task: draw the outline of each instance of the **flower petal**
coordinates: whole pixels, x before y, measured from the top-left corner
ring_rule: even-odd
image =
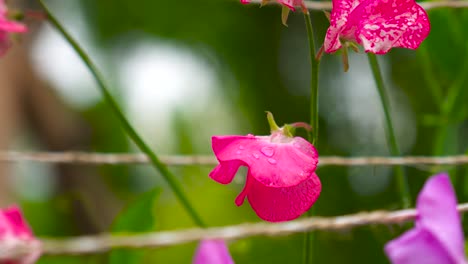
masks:
[[[429,230],[433,233],[453,258],[461,263],[465,260],[464,249],[464,239],[460,216],[457,210],[457,200],[448,174],[440,174],[432,177],[427,181],[419,195],[417,201],[417,205],[418,217],[416,221],[416,226]]]
[[[30,228],[24,219],[19,208],[14,206],[0,211],[0,247],[5,254],[2,254],[2,259],[0,259],[0,263],[7,263],[30,264],[35,263],[41,254],[41,243],[36,239],[34,237]],[[14,255],[14,250],[17,246],[26,244],[29,247],[30,251],[19,259],[14,259],[19,256]],[[11,257],[8,253],[12,253]]]
[[[229,253],[227,246],[223,240],[202,240],[200,244],[197,249],[193,260],[193,264],[234,264],[233,260]]]
[[[243,162],[236,160],[232,161],[228,161],[222,162],[211,171],[209,175],[212,179],[222,184],[229,184],[233,179],[238,169],[241,165],[244,165]]]
[[[0,30],[10,32],[14,32],[23,33],[27,31],[27,27],[24,25],[23,24],[11,21],[0,21]]]
[[[385,247],[385,252],[393,264],[416,264],[420,263],[429,264],[451,264],[464,263],[462,262],[455,262],[448,253],[445,248],[435,236],[428,230],[424,228],[415,228],[405,233],[401,236],[387,243]]]
[[[361,1],[359,0],[333,0],[332,3],[333,6],[330,19],[330,27],[328,28],[324,42],[324,49],[326,53],[331,53],[336,51],[342,47],[340,40],[340,35],[346,25],[348,18],[348,16],[355,7],[358,6]]]
[[[25,238],[32,238],[33,236],[31,229],[25,221],[21,213],[20,209],[16,206],[12,206],[3,211],[4,222],[3,222],[2,226],[8,226],[13,235],[18,237]]]
[[[245,189],[248,200],[255,212],[261,219],[272,222],[288,221],[297,218],[309,209],[315,202],[318,198],[321,192],[321,182],[314,172],[310,178],[295,186],[283,188],[268,187],[259,182],[249,175],[247,181],[248,181]]]
[[[298,137],[290,138],[286,138],[287,142],[276,143],[272,141],[272,137],[266,136],[216,136],[212,137],[212,149],[223,167],[226,161],[239,161],[232,166],[245,165],[249,167],[249,174],[264,185],[272,187],[288,187],[297,185],[310,177],[317,167],[318,159],[318,154],[314,146],[302,138]],[[218,167],[209,175],[216,180],[222,178],[221,173],[222,169]],[[231,179],[233,169],[225,169],[229,174],[226,178]],[[221,182],[230,182],[226,180],[220,181]],[[216,176],[215,179],[212,175]]]
[[[349,15],[348,30],[355,31],[355,40],[364,47],[365,51],[380,54],[386,53],[393,47],[402,47],[412,49],[417,48],[428,35],[430,30],[430,25],[426,12],[413,0],[391,0],[383,1],[365,0]]]

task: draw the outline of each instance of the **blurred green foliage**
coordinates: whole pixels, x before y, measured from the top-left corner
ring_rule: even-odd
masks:
[[[226,68],[237,82],[235,86],[218,87],[233,108],[239,112],[235,118],[245,118],[249,127],[231,133],[267,134],[268,130],[264,110],[274,112],[278,124],[309,120],[309,100],[307,94],[299,95],[290,91],[282,78],[280,60],[281,40],[288,30],[296,35],[295,49],[287,51],[293,56],[300,52],[298,65],[286,65],[298,74],[292,78],[307,79],[307,58],[305,26],[299,13],[291,16],[288,29],[280,23],[280,9],[274,6],[260,8],[256,5],[241,6],[236,0],[187,0],[173,1],[151,0],[82,0],[92,32],[103,47],[109,46],[121,36],[134,32],[143,32],[160,39],[168,39],[195,47],[203,47],[212,53],[200,54],[209,60],[214,53],[223,65],[218,73],[222,77]],[[390,64],[391,79],[408,98],[416,119],[416,143],[404,154],[421,155],[447,155],[468,152],[467,122],[468,114],[468,11],[440,9],[429,12],[432,28],[431,34],[418,51],[394,50],[385,56]],[[317,232],[313,251],[315,263],[388,263],[382,251],[384,243],[399,234],[402,228],[395,226],[365,227],[342,232]],[[210,225],[225,225],[258,220],[247,203],[238,209],[233,202],[242,184],[223,186],[209,180],[207,176],[211,168],[191,166],[174,170],[180,178],[196,208]],[[327,167],[317,170],[323,185],[322,195],[315,206],[317,215],[331,216],[378,209],[397,209],[399,200],[393,183],[381,192],[368,196],[362,196],[353,191],[347,177],[347,167]],[[111,231],[139,231],[175,229],[193,225],[164,183],[156,182],[157,186],[165,188],[159,197],[157,190],[147,193],[117,219]],[[303,234],[272,238],[258,237],[234,241],[229,245],[236,263],[301,263]],[[67,209],[67,197],[58,197],[45,203],[22,203],[23,207],[37,235],[57,236],[76,235],[76,229]],[[83,113],[93,130],[93,151],[108,152],[130,152],[131,148],[123,132],[107,107],[101,103]],[[405,172],[409,177],[413,198],[417,195],[425,179],[432,173],[443,170],[450,170],[460,201],[467,201],[467,182],[463,180],[468,174],[467,167],[408,167]],[[152,178],[153,170],[131,170],[128,166],[100,167],[99,172],[117,195],[126,202],[139,194],[129,186],[132,178],[139,174]],[[196,244],[146,251],[144,263],[190,263]],[[134,263],[113,252],[108,259],[105,255],[86,257],[44,257],[40,263],[116,263]],[[349,155],[346,150],[339,148],[329,137],[330,128],[322,118],[318,149],[321,155]],[[176,122],[173,136],[178,138],[178,153],[192,154],[190,131],[181,119]],[[323,57],[321,79],[333,79],[341,67],[332,56]],[[312,12],[320,44],[328,24],[322,12]]]

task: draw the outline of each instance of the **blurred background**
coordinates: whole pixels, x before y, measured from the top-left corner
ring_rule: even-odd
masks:
[[[305,25],[301,13],[291,14],[287,27],[281,25],[279,6],[242,5],[236,0],[161,1],[157,0],[87,0],[73,1],[49,0],[52,10],[97,63],[113,90],[114,95],[135,127],[158,154],[211,154],[211,136],[223,134],[269,134],[264,111],[272,111],[278,124],[309,121],[310,70]],[[53,28],[44,21],[28,18],[29,34],[15,39],[13,47],[0,61],[0,147],[5,150],[38,151],[138,152],[103,101],[90,74],[71,48]],[[19,203],[37,236],[62,237],[113,231],[153,231],[185,228],[193,225],[160,176],[150,166],[138,165],[126,166],[53,165],[22,162],[0,165],[0,206]],[[468,153],[468,10],[438,9],[429,12],[432,28],[430,35],[417,51],[394,49],[387,55],[379,57],[386,83],[390,92],[399,145],[405,155],[446,155]],[[317,147],[320,155],[363,156],[388,155],[385,139],[383,114],[366,56],[352,53],[350,59],[350,71],[343,73],[340,54],[323,56],[320,68],[320,137]],[[399,202],[391,167],[365,166],[361,167],[322,167],[317,172],[323,184],[323,193],[314,207],[317,215],[332,216],[379,209],[399,209]],[[188,166],[170,168],[183,184],[192,202],[209,225],[225,225],[260,221],[247,203],[237,208],[233,201],[244,185],[245,170],[240,171],[232,184],[224,186],[209,179],[208,174],[213,167]],[[369,226],[342,232],[317,232],[313,255],[317,263],[388,263],[383,253],[383,245],[402,231],[399,226]],[[272,238],[257,237],[230,242],[230,250],[236,263],[301,263],[303,234]],[[134,252],[122,251],[79,257],[43,257],[38,263],[131,263],[137,259],[140,263],[190,263],[196,243],[167,248]],[[461,202],[468,200],[467,167],[439,167],[417,166],[405,168],[415,198],[427,176],[439,171],[449,171]],[[317,41],[321,46],[328,22],[321,10],[311,13],[318,34]],[[40,10],[35,1],[8,1],[20,10]]]

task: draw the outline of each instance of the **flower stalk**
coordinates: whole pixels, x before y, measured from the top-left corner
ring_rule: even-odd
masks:
[[[310,107],[310,125],[312,128],[312,136],[309,141],[314,145],[317,143],[319,132],[318,97],[319,93],[318,88],[318,80],[319,60],[316,54],[315,36],[313,27],[309,12],[304,12],[304,18],[306,26],[309,48],[309,53],[311,65],[311,84]],[[313,263],[313,256],[314,232],[308,232],[304,234],[303,251],[303,264]],[[307,212],[308,216],[313,216],[313,209],[311,209]]]
[[[391,113],[391,109],[389,97],[386,90],[376,55],[372,53],[367,53],[368,58],[371,69],[374,77],[381,102],[384,113],[386,126],[386,130],[387,142],[389,146],[390,152],[392,156],[401,156],[396,137],[392,118]],[[400,191],[401,201],[403,208],[409,208],[411,203],[411,198],[408,183],[403,170],[402,166],[396,166],[395,169],[397,184]]]
[[[103,77],[89,56],[81,47],[75,39],[71,36],[54,16],[46,5],[43,0],[38,0],[50,22],[62,35],[73,48],[85,64],[95,79],[106,103],[108,104],[122,126],[124,130],[142,152],[147,155],[153,167],[160,172],[163,177],[189,215],[192,219],[194,223],[200,227],[206,227],[206,226],[197,212],[188,199],[181,185],[167,167],[167,166],[162,163],[158,157],[144,141],[127,119],[121,110],[118,104],[109,91],[108,86]]]

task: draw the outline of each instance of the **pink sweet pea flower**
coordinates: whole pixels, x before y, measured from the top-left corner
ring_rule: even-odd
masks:
[[[197,249],[192,263],[195,264],[235,264],[224,241],[222,240],[204,240],[200,242],[200,243]]]
[[[301,137],[286,136],[284,128],[278,128],[269,136],[255,136],[251,135],[243,136],[212,136],[212,148],[220,164],[209,174],[212,179],[223,184],[231,183],[240,165],[248,167],[245,187],[234,201],[238,206],[242,205],[246,196],[255,213],[262,219],[271,222],[285,221],[295,219],[308,210],[319,197],[321,190],[321,183],[315,172],[318,161],[318,154],[314,146]]]
[[[34,263],[39,257],[41,253],[41,249],[40,242],[34,238],[33,233],[24,219],[19,208],[14,206],[0,211],[0,252],[2,256],[7,258],[0,259],[0,263],[7,264],[29,264]],[[27,246],[28,250],[28,254],[19,256],[14,254],[17,247],[22,245]]]
[[[457,210],[457,200],[447,174],[440,174],[430,178],[426,183],[419,195],[417,201],[417,210],[418,214],[414,228],[408,231],[401,236],[389,242],[385,247],[385,251],[393,264],[463,264],[468,263],[465,258],[464,251],[464,239],[460,216]]]
[[[332,0],[333,7],[331,12],[330,25],[327,31],[324,43],[324,50],[328,53],[333,53],[342,47],[343,42],[355,42],[363,46],[366,52],[371,52],[377,54],[384,54],[394,47],[399,47],[411,49],[416,49],[428,35],[430,30],[430,25],[426,11],[413,0]]]
[[[291,11],[295,11],[295,7],[298,6],[303,7],[301,8],[306,8],[304,2],[304,0],[276,0],[278,3],[289,8]],[[241,0],[241,3],[244,4],[248,4],[252,1],[250,0]],[[265,4],[266,4],[272,0],[262,0],[262,5]]]
[[[22,24],[12,21],[8,20],[7,16],[8,12],[8,10],[4,0],[0,0],[0,55],[3,55],[10,46],[11,46],[9,38],[8,33],[23,33],[27,31],[27,27]]]

